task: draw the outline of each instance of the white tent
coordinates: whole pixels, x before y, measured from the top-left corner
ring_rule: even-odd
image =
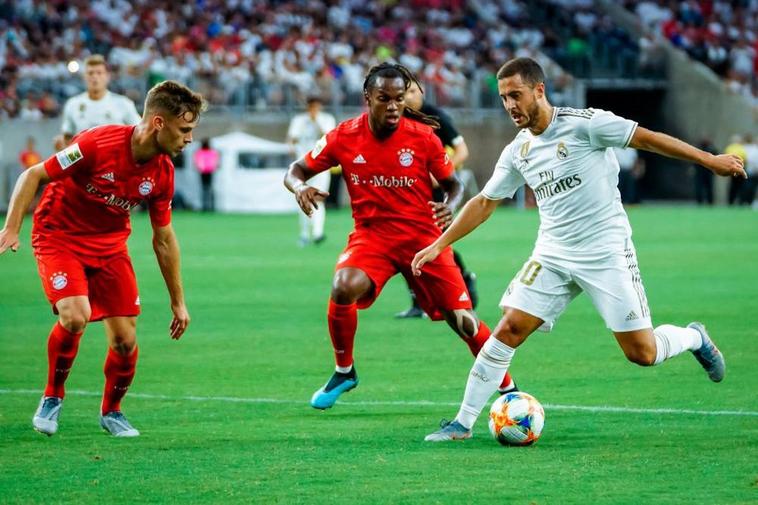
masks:
[[[223,212],[259,212],[263,213],[296,212],[298,208],[294,196],[283,187],[283,180],[290,157],[290,148],[287,144],[268,140],[241,132],[232,132],[211,139],[211,146],[219,151],[221,156],[220,166],[214,177],[214,191],[216,199],[216,210]]]
[[[291,160],[290,149],[287,144],[268,140],[241,132],[232,132],[211,139],[211,146],[220,152],[220,166],[213,178],[216,210],[222,212],[258,212],[263,213],[296,212],[298,208],[294,196],[283,187],[283,180],[288,164]],[[194,149],[185,155],[190,167]],[[187,174],[199,179],[195,171],[190,169]],[[199,196],[199,182],[195,187]]]

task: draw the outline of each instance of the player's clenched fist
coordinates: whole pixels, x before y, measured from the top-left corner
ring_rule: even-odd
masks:
[[[710,169],[718,175],[725,176],[732,176],[736,177],[747,178],[743,160],[738,156],[731,154],[721,154],[712,157],[706,167]]]
[[[0,231],[0,254],[4,253],[7,249],[11,249],[14,252],[18,251],[19,243],[18,233],[14,233],[4,229]]]

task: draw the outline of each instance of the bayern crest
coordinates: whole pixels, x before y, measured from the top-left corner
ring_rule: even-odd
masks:
[[[154,187],[154,179],[147,177],[142,180],[139,185],[138,190],[140,195],[145,196],[149,195],[153,191]]]
[[[67,273],[63,272],[55,272],[50,278],[53,288],[57,290],[61,290],[67,286]]]
[[[414,158],[413,159],[414,151],[408,148],[404,148],[398,151],[399,163],[404,167],[408,167],[412,165]]]

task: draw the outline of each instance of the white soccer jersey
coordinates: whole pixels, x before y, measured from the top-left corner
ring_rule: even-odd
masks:
[[[74,135],[84,130],[97,126],[112,124],[130,125],[137,124],[141,119],[133,103],[129,98],[109,91],[100,100],[93,100],[84,92],[69,99],[64,106],[63,114],[62,133],[66,135]]]
[[[319,112],[315,121],[306,113],[299,114],[293,117],[288,130],[287,137],[295,141],[297,156],[299,157],[303,156],[312,149],[318,140],[327,133],[336,127],[336,120],[331,114],[323,112]]]
[[[606,250],[623,246],[624,240],[631,237],[631,229],[617,189],[619,166],[612,147],[627,147],[638,124],[599,109],[576,109],[555,107],[551,121],[545,131],[536,136],[524,128],[503,151],[495,167],[494,173],[482,191],[484,197],[495,200],[511,197],[524,182],[534,191],[541,220],[536,247],[559,255]]]

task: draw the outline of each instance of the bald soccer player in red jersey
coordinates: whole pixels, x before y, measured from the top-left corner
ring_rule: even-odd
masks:
[[[202,97],[180,84],[167,80],[148,91],[143,118],[136,126],[106,125],[83,131],[63,150],[26,171],[19,180],[13,194],[4,227],[0,232],[0,254],[8,249],[17,250],[23,214],[39,185],[49,181],[34,215],[32,244],[44,290],[59,319],[48,338],[48,379],[44,393],[33,419],[34,429],[49,436],[56,433],[65,390],[64,385],[77,353],[80,339],[88,322],[103,320],[109,345],[104,368],[105,384],[100,417],[101,426],[113,436],[131,437],[140,435],[121,412],[120,404],[134,376],[138,353],[136,338],[136,317],[141,311],[135,275],[127,249],[127,239],[130,233],[130,211],[144,200],[148,203],[153,232],[154,250],[170,296],[173,317],[170,327],[170,337],[180,339],[190,321],[184,298],[179,268],[179,249],[171,223],[171,204],[174,188],[174,169],[171,159],[192,141],[192,132],[205,106]]]
[[[424,277],[413,277],[410,266],[416,247],[437,236],[452,221],[453,211],[461,202],[463,189],[454,172],[454,168],[433,128],[438,126],[434,119],[404,106],[404,95],[415,78],[404,66],[385,63],[371,68],[364,83],[364,92],[369,112],[343,123],[320,139],[311,151],[291,165],[285,179],[285,186],[294,193],[302,211],[309,215],[329,195],[305,183],[309,178],[336,165],[341,165],[351,199],[355,228],[337,262],[328,309],[328,326],[335,354],[336,370],[327,383],[312,395],[311,404],[314,408],[325,409],[333,406],[339,396],[357,386],[358,380],[353,361],[353,347],[357,324],[357,309],[367,309],[378,296],[386,282],[397,273],[402,273],[416,294],[420,305],[433,320],[445,320],[468,345],[475,357],[490,334],[490,329],[477,317],[460,271],[454,261],[451,249],[442,254]],[[437,180],[447,195],[444,202],[434,202],[432,177]],[[500,386],[504,392],[516,388],[508,375]]]

